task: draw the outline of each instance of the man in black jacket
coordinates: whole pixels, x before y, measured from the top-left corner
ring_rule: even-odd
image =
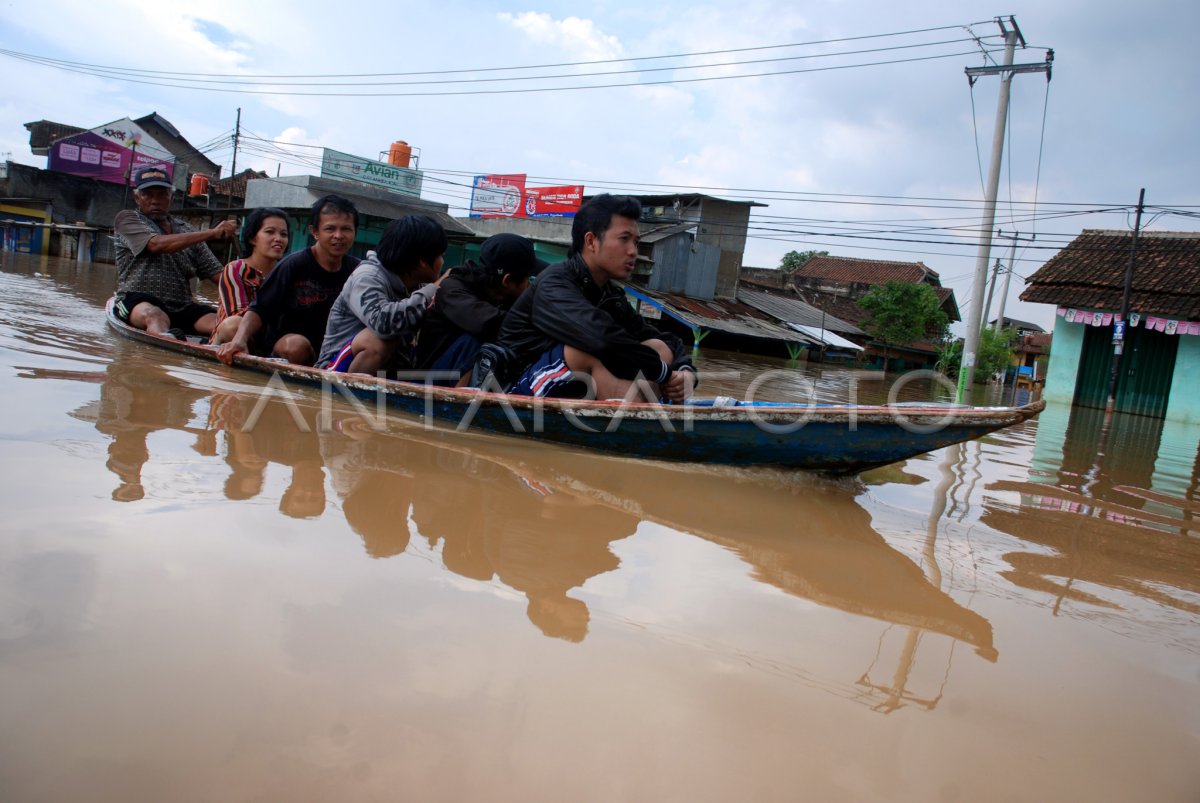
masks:
[[[530,279],[548,264],[537,257],[531,240],[512,233],[499,233],[482,242],[479,262],[469,261],[447,275],[423,322],[416,348],[415,364],[418,369],[455,372],[465,376],[460,380],[441,380],[434,384],[465,384],[470,378],[472,366],[483,343],[495,340],[507,310],[529,286]]]
[[[635,385],[639,396],[681,402],[690,396],[697,380],[687,348],[677,336],[659,331],[644,321],[626,300],[624,291],[612,281],[629,279],[636,264],[641,206],[635,198],[602,194],[582,205],[572,224],[572,248],[568,260],[546,269],[511,308],[500,330],[499,343],[515,354],[519,377],[509,393],[538,396],[579,396],[582,374],[590,375],[597,399],[626,398]]]

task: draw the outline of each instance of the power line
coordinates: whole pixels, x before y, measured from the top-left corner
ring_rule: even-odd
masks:
[[[331,74],[281,74],[205,73],[124,68],[58,59],[4,49],[0,49],[0,55],[29,60],[42,60],[47,64],[112,71],[147,76],[176,76],[192,78],[198,75],[214,78],[321,78],[325,79],[346,78],[401,77],[547,69],[648,61],[773,50],[797,47],[806,47],[963,29],[967,30],[971,40],[983,47],[982,40],[996,36],[979,37],[970,30],[973,25],[986,24],[983,22],[976,22],[966,25],[949,25],[886,33],[816,40],[805,42],[635,57],[628,57],[534,65],[381,73]]]
[[[972,55],[970,51],[909,58],[766,72],[643,81],[623,82],[569,86],[423,92],[306,92],[198,86],[168,81],[148,80],[116,76],[97,71],[64,66],[53,61],[0,50],[0,54],[74,73],[118,80],[139,84],[197,91],[280,96],[319,97],[437,97],[536,93],[685,84],[823,72],[929,61]],[[338,87],[336,83],[323,86]]]

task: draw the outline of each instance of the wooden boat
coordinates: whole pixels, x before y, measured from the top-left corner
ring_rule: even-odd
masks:
[[[331,372],[249,355],[239,355],[234,365],[271,377],[268,388],[279,393],[279,382],[322,388],[367,401],[365,413],[373,414],[377,402],[409,414],[445,422],[459,429],[513,435],[547,442],[641,458],[722,465],[791,468],[847,474],[894,462],[988,434],[1028,419],[1044,409],[1044,401],[1014,408],[984,408],[947,404],[850,405],[737,402],[729,406],[703,401],[683,405],[533,398]],[[106,312],[110,326],[124,337],[217,363],[215,348],[133,328],[115,317],[110,299]]]

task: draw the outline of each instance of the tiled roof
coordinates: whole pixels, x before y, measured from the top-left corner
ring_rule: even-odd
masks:
[[[953,289],[941,287],[939,274],[920,262],[902,262],[818,255],[811,258],[789,275],[798,284],[828,283],[845,286],[856,285],[878,286],[894,281],[929,284],[935,292],[942,308],[952,322],[962,320]]]
[[[1132,240],[1132,232],[1090,229],[1083,232],[1033,274],[1020,298],[1027,302],[1116,311],[1121,309],[1125,273]],[[1139,239],[1130,299],[1130,311],[1193,319],[1200,318],[1200,232],[1142,232]]]
[[[940,286],[940,279],[937,273],[920,262],[902,262],[816,255],[792,272],[792,276],[830,281],[846,284],[858,283],[871,284],[884,284],[891,281],[901,281],[917,283],[927,282],[936,288]]]

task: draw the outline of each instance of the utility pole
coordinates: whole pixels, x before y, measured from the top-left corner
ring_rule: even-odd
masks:
[[[233,136],[233,151],[231,169],[231,179],[236,173],[236,164],[237,154],[240,136],[240,118],[241,110],[239,106],[237,110],[237,115],[235,125],[235,132]]]
[[[981,326],[986,326],[986,320],[990,313],[993,295],[1001,267],[1000,259],[997,258],[994,264],[986,301],[983,310]]]
[[[998,315],[996,321],[995,331],[1000,331],[1003,327],[1005,306],[1011,279],[1015,266],[1015,253],[1018,241],[1032,242],[1036,240],[1036,234],[1026,238],[1022,238],[1017,231],[1007,235],[998,229],[997,238],[1011,240],[1010,256],[1002,294],[1000,298]]]
[[[993,67],[966,68],[965,72],[972,87],[978,75],[999,75],[1001,84],[998,100],[988,181],[985,190],[985,205],[972,294],[972,301],[968,318],[965,342],[955,401],[962,404],[967,389],[973,383],[981,330],[983,296],[986,283],[1003,149],[1012,79],[1015,74],[1025,72],[1045,72],[1049,81],[1053,50],[1048,51],[1045,63],[1013,65],[1013,58],[1016,45],[1027,46],[1014,17],[1008,16],[1007,23],[1003,17],[995,19],[1005,39],[1004,64]]]
[[[1106,410],[1106,414],[1111,414],[1115,406],[1115,392],[1123,361],[1125,327],[1128,327],[1131,288],[1136,262],[1137,249],[1140,233],[1140,225],[1144,208],[1145,189],[1141,188],[1139,195],[1135,223],[1128,261],[1126,267],[1120,319],[1114,326],[1112,371],[1110,377]]]

